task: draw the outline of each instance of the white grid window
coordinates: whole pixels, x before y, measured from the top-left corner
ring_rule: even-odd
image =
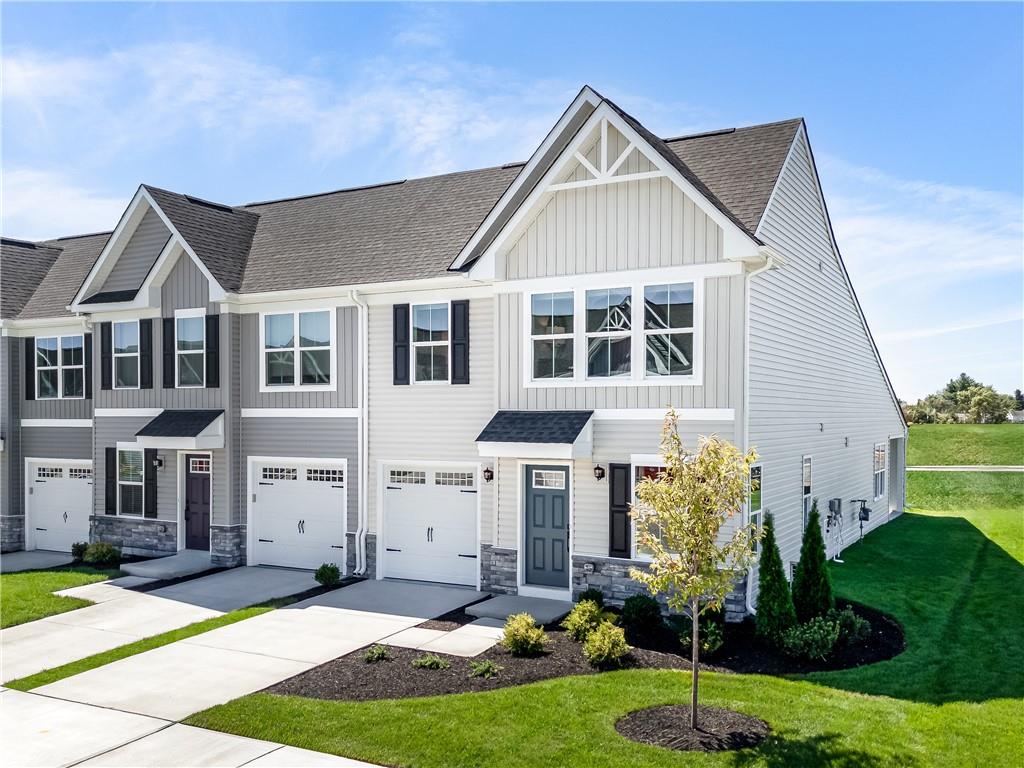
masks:
[[[645,368],[647,377],[693,375],[694,317],[694,283],[647,285],[644,290],[644,316]]]
[[[297,468],[293,467],[262,467],[262,480],[297,480],[298,476]]]
[[[762,486],[763,470],[761,465],[753,465],[750,470],[750,476],[748,506],[750,522],[753,527],[755,534],[761,530],[762,520]],[[755,554],[759,551],[758,543],[755,539],[752,549]]]
[[[808,456],[802,458],[802,510],[803,528],[806,528],[807,522],[812,506],[812,458]]]
[[[435,485],[444,486],[473,487],[474,483],[475,477],[473,472],[456,472],[440,471],[435,473]]]
[[[139,340],[140,334],[138,321],[133,321],[113,322],[112,327],[113,353],[113,383],[115,389],[139,389]]]
[[[531,297],[531,317],[532,375],[534,380],[553,379],[572,379],[574,375],[574,297],[572,292],[536,294]]]
[[[90,468],[69,468],[69,477],[74,480],[91,480],[93,475],[93,470]]]
[[[58,479],[63,477],[63,468],[59,467],[37,467],[36,477],[39,479]]]
[[[306,471],[306,477],[307,481],[336,483],[340,484],[344,482],[344,471],[340,469],[318,468],[308,468]]]
[[[205,316],[201,314],[191,314],[187,316],[180,316],[175,318],[176,386],[180,388],[205,387]]]
[[[873,455],[873,474],[874,496],[875,500],[881,499],[885,494],[886,486],[887,450],[885,443],[879,443],[874,446]]]
[[[421,485],[426,483],[426,474],[424,471],[404,470],[390,470],[389,475],[389,482],[395,484],[417,484]]]
[[[84,336],[80,335],[40,337],[35,340],[36,392],[37,399],[53,399],[62,398],[75,399],[84,397],[85,381]]]
[[[211,469],[211,458],[194,457],[189,459],[189,473],[210,473]]]
[[[586,317],[587,378],[631,376],[632,320],[632,291],[628,288],[611,288],[607,289],[587,290],[585,299]]]
[[[553,489],[565,489],[565,473],[560,471],[542,470],[533,470],[532,475],[532,487],[540,489],[544,488]]]
[[[438,304],[416,305],[412,306],[412,346],[414,379],[417,383],[430,382],[447,382],[449,378],[449,314],[447,302]]]
[[[145,471],[143,450],[117,450],[118,514],[124,515],[139,516],[143,515],[144,507],[144,492],[143,488]]]
[[[331,383],[333,333],[331,312],[326,310],[265,315],[263,319],[263,341],[264,383],[267,387],[328,387]]]

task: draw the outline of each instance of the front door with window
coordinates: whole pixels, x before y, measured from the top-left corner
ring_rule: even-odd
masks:
[[[569,468],[562,466],[526,465],[524,473],[524,580],[525,584],[568,589],[570,581],[569,542]]]
[[[187,549],[210,550],[210,540],[211,457],[207,455],[186,455],[185,490],[184,516],[185,520],[185,545]]]

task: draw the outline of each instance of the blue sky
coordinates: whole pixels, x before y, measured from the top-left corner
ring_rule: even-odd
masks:
[[[2,8],[3,77],[2,228],[5,235],[34,238],[110,229],[140,181],[228,203],[240,203],[525,159],[584,82],[615,99],[657,133],[668,135],[805,116],[839,243],[898,394],[915,400],[963,370],[1005,391],[1024,386],[1024,220],[1024,81],[1021,4],[488,5],[194,4],[4,4]]]

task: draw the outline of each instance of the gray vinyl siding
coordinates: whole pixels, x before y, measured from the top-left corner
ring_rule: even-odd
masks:
[[[358,526],[358,481],[360,476],[358,449],[358,418],[271,418],[242,418],[242,480],[244,487],[248,487],[247,475],[250,456],[347,459],[347,531],[354,532]]]
[[[174,317],[174,310],[185,309],[204,308],[208,314],[216,314],[218,310],[217,304],[209,302],[209,281],[189,255],[182,253],[162,286],[161,304],[163,317]]]
[[[93,399],[55,399],[39,399],[23,401],[21,407],[21,418],[28,419],[88,419],[92,417]]]
[[[429,384],[394,385],[392,362],[392,305],[369,306],[369,475],[368,502],[370,531],[376,532],[379,482],[379,465],[381,461],[398,462],[437,461],[458,462],[475,467],[483,461],[489,467],[492,460],[481,460],[474,440],[494,413],[494,364],[493,298],[472,298],[470,302],[470,381],[469,385]],[[493,516],[492,502],[493,483],[481,485],[481,542],[490,544]],[[454,290],[449,298],[459,299],[458,292]]]
[[[801,457],[812,455],[812,493],[824,515],[829,497],[841,498],[845,515],[844,534],[851,541],[859,534],[859,525],[851,517],[850,498],[873,498],[873,444],[903,435],[905,428],[877,362],[831,242],[812,167],[808,147],[801,132],[758,231],[761,238],[779,252],[786,265],[753,278],[750,293],[750,443],[761,454],[763,469],[762,505],[773,514],[782,560],[788,564],[798,558],[802,527],[801,496]],[[867,529],[885,522],[885,502],[869,503],[875,511]]]
[[[610,386],[528,387],[524,386],[523,359],[523,344],[529,344],[529,339],[523,339],[523,293],[500,294],[496,297],[498,318],[497,379],[499,407],[510,409],[531,409],[657,408],[671,406],[679,408],[733,408],[741,417],[744,318],[745,310],[743,276],[707,278],[704,282],[704,310],[701,324],[694,330],[704,339],[703,384],[693,386]],[[644,361],[634,361],[634,365],[642,365]]]
[[[260,392],[260,338],[259,331],[260,315],[256,313],[241,315],[241,408],[314,408],[318,407],[353,408],[358,406],[359,350],[358,308],[354,307],[337,307],[336,312],[336,340],[337,344],[336,389],[328,391],[303,391]]]
[[[92,429],[87,427],[23,427],[22,432],[22,441],[21,450],[23,458],[47,458],[92,459]]]
[[[149,271],[169,239],[170,233],[156,212],[151,209],[144,215],[104,283],[100,291],[111,291],[137,289],[142,285]]]

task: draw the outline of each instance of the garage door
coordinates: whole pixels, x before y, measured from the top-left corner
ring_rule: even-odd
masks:
[[[396,466],[386,468],[383,517],[384,539],[384,560],[383,575],[389,578],[401,578],[476,586],[478,569],[477,504],[476,469],[468,467],[464,470],[434,469],[421,466]]]
[[[89,542],[89,525],[93,496],[93,472],[91,462],[69,462],[65,460],[34,459],[27,462],[26,482],[28,486],[28,546],[38,549],[68,552],[74,542]]]
[[[346,466],[344,460],[300,462],[283,458],[263,461],[253,465],[254,481],[253,519],[255,527],[253,564],[259,564],[314,569],[325,563],[335,563],[345,571],[345,522],[347,505]]]

